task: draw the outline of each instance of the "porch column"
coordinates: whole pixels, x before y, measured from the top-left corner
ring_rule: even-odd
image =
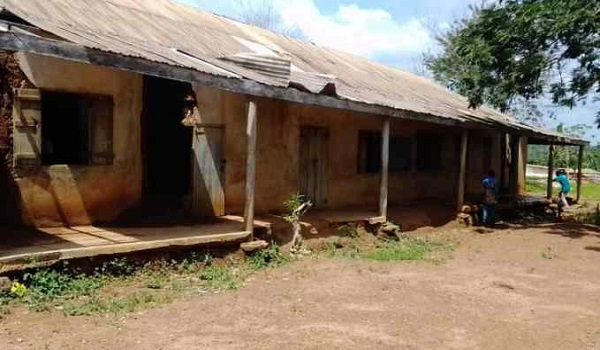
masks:
[[[509,189],[511,198],[515,200],[518,198],[519,192],[519,171],[521,159],[520,156],[521,135],[511,135],[510,139],[511,159],[511,164],[509,172]]]
[[[499,177],[499,193],[500,197],[505,196],[505,190],[508,186],[505,186],[507,182],[506,174],[507,162],[507,156],[508,152],[507,141],[508,135],[505,133],[501,133],[501,144],[500,148],[501,152],[500,168]]]
[[[579,202],[581,198],[581,194],[582,180],[583,174],[582,172],[583,168],[584,150],[585,146],[580,144],[579,148],[578,161],[577,183],[577,191],[576,200],[577,204]]]
[[[385,117],[383,122],[382,135],[381,163],[381,179],[380,190],[379,213],[380,217],[387,219],[388,203],[388,193],[389,171],[389,160],[390,138],[390,117]]]
[[[554,145],[550,144],[549,148],[548,163],[548,168],[547,189],[547,198],[548,200],[552,199],[553,187],[554,163]]]
[[[457,206],[457,211],[460,212],[465,200],[466,182],[467,153],[468,141],[468,130],[463,130],[461,139],[460,158],[460,169],[458,183]]]
[[[246,175],[245,192],[245,208],[244,215],[245,231],[253,232],[254,224],[254,209],[255,187],[256,157],[257,123],[257,109],[256,102],[251,101],[248,103],[247,126],[246,132],[247,142]]]

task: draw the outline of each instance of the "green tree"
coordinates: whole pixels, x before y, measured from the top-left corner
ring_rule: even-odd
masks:
[[[438,37],[442,49],[439,54],[427,57],[427,65],[435,79],[468,98],[472,109],[486,103],[508,113],[514,102],[523,99],[528,102],[550,93],[555,104],[571,107],[586,101],[588,97],[598,100],[600,95],[600,0],[496,0],[491,3],[473,8],[469,17],[455,23],[450,30]],[[597,120],[600,127],[600,112]]]

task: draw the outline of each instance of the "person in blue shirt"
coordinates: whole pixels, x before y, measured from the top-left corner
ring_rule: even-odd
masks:
[[[490,170],[487,175],[482,181],[483,193],[483,197],[482,224],[487,227],[492,227],[495,223],[496,219],[495,214],[495,208],[498,203],[499,196],[498,185],[495,176],[495,172],[492,170]]]
[[[571,186],[568,178],[566,170],[562,169],[556,170],[556,176],[553,180],[558,183],[561,188],[559,194],[559,209],[563,209],[568,207],[567,196],[571,190]]]

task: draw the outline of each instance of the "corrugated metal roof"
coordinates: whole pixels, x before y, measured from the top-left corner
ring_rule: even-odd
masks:
[[[339,51],[321,47],[312,43],[293,39],[166,0],[0,0],[0,6],[38,27],[71,42],[95,49],[191,69],[218,76],[249,79],[271,86],[304,86],[306,92],[319,93],[320,86],[335,84],[335,89],[326,89],[343,99],[445,118],[460,122],[473,122],[529,131],[553,137],[563,137],[556,134],[523,125],[512,118],[487,107],[469,110],[467,100],[430,80]],[[289,70],[288,62],[292,67],[289,79],[283,77]],[[266,58],[261,63],[256,57]]]
[[[285,87],[289,86],[291,71],[291,60],[292,59],[275,55],[248,53],[242,53],[231,56],[222,57],[221,60],[228,61],[240,66],[259,73],[272,79],[271,85],[280,85]]]

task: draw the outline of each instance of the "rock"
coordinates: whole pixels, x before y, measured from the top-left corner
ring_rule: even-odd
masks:
[[[396,239],[401,237],[402,231],[401,227],[391,222],[387,222],[383,224],[382,224],[377,231],[376,236],[381,239],[389,239],[391,238]]]
[[[262,240],[257,241],[241,243],[240,247],[244,252],[249,253],[260,250],[266,249],[269,245],[266,241]]]
[[[469,227],[473,226],[473,219],[471,215],[465,213],[461,213],[457,215],[457,219],[458,223],[467,227]]]
[[[390,233],[394,233],[401,230],[400,226],[397,225],[391,222],[388,222],[383,225],[382,226],[382,231]]]
[[[12,285],[12,281],[7,277],[0,277],[0,294],[3,293],[9,293],[11,289]]]
[[[382,232],[391,236],[394,236],[402,233],[402,230],[400,226],[395,224],[391,222],[388,222],[383,225],[382,224],[381,230]]]

